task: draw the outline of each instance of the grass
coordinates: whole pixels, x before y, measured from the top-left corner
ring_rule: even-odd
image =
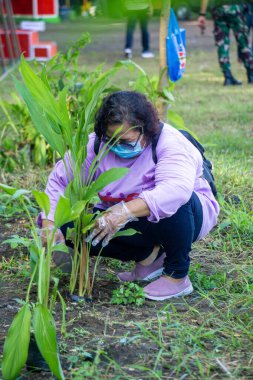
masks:
[[[219,192],[221,211],[218,227],[202,241],[194,245],[190,275],[195,291],[192,296],[163,303],[146,302],[142,307],[112,305],[103,284],[99,290],[105,299],[100,299],[93,305],[78,305],[68,304],[68,335],[61,340],[60,348],[63,359],[68,362],[68,373],[75,379],[167,379],[253,379],[253,281],[252,258],[253,234],[253,164],[253,132],[252,128],[253,112],[252,102],[253,88],[245,83],[241,87],[224,88],[217,62],[215,48],[204,51],[197,50],[189,51],[186,74],[176,87],[175,93],[176,101],[174,108],[184,119],[187,127],[197,134],[206,147],[206,155],[214,162],[214,172]],[[17,263],[17,259],[2,260],[0,269],[11,277],[11,267],[15,268],[12,276],[17,277],[17,269],[27,268],[22,255]],[[100,34],[99,29],[103,31],[105,39],[116,31],[122,30],[122,25],[114,25],[111,32],[104,26],[94,25],[91,30],[96,42]],[[112,273],[130,266],[111,261],[109,271],[98,279],[112,281]],[[95,65],[99,63],[104,52],[95,50],[86,58],[83,54],[80,61]],[[22,172],[11,176],[7,173],[5,178],[15,183],[24,183],[24,188],[29,182],[29,174]],[[30,179],[41,189],[45,178],[42,173],[32,170]],[[233,60],[234,74],[240,78],[245,78],[245,70]],[[145,68],[152,74],[157,73],[157,60],[149,63],[145,61]],[[77,28],[71,27],[66,43],[71,39]],[[121,83],[127,84],[130,73],[120,78]],[[111,59],[118,55],[117,49],[111,54]],[[59,29],[56,33],[59,37],[63,31]],[[9,77],[5,83],[9,86]]]

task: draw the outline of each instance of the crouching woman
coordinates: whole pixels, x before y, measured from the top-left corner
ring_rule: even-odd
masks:
[[[163,300],[190,294],[194,290],[188,275],[192,243],[206,236],[216,224],[219,211],[219,206],[206,179],[203,178],[203,161],[199,150],[178,131],[169,125],[160,123],[155,107],[141,93],[127,91],[113,93],[105,98],[96,116],[94,132],[89,136],[88,153],[85,165],[87,172],[98,150],[106,144],[118,128],[122,128],[116,141],[110,141],[110,150],[101,162],[95,174],[96,178],[105,171],[117,167],[125,167],[129,169],[126,176],[106,186],[99,194],[100,201],[96,206],[96,210],[107,211],[97,221],[94,229],[88,238],[91,243],[91,255],[97,255],[103,246],[102,256],[126,261],[133,260],[135,265],[132,271],[117,273],[118,278],[122,281],[153,281],[144,287],[145,297],[154,300]],[[54,211],[58,200],[68,184],[68,179],[62,161],[59,161],[49,177],[46,189],[51,205],[49,223],[53,224]],[[140,232],[132,236],[123,236],[111,239],[118,230],[132,228]],[[66,236],[66,226],[62,226],[61,233]],[[46,226],[47,221],[43,218],[42,225]]]

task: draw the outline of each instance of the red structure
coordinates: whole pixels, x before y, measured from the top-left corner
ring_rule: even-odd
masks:
[[[10,27],[10,23],[5,22],[1,28],[0,24],[0,46],[2,59],[13,59],[16,50],[14,44],[15,40],[11,38],[14,32],[17,42],[20,46],[19,54],[15,57],[18,58],[21,52],[27,60],[28,59],[47,60],[53,57],[57,52],[57,47],[56,43],[52,41],[44,42],[40,42],[38,31],[30,30],[16,29],[14,25],[14,31]],[[12,5],[14,17],[20,17],[36,19],[46,19],[58,17],[58,0],[11,0],[11,4],[8,0],[0,0],[2,18],[4,22],[7,16],[7,5]]]
[[[19,41],[21,52],[26,59],[36,59],[42,61],[48,60],[54,56],[57,52],[57,44],[51,41],[45,42],[39,42],[39,33],[35,31],[17,29],[16,34]],[[0,28],[0,42],[2,43],[4,55],[7,60],[10,56],[7,43],[8,43],[8,38],[5,32]]]
[[[47,19],[54,18],[58,17],[58,0],[12,0],[12,4],[14,16],[17,17],[21,17],[37,19]]]

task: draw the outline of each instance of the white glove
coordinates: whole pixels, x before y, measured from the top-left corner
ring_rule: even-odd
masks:
[[[113,206],[106,211],[103,216],[99,217],[96,221],[95,227],[92,233],[86,238],[86,242],[90,242],[92,239],[92,245],[95,246],[102,240],[102,247],[105,247],[113,237],[115,233],[124,227],[128,222],[133,221],[138,221],[138,219],[131,213],[127,207],[125,202],[123,201]]]

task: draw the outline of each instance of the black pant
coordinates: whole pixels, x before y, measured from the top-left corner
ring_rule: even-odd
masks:
[[[124,229],[132,228],[140,232],[132,236],[118,237],[111,240],[107,246],[103,248],[101,255],[107,257],[118,259],[124,261],[128,261],[133,260],[137,262],[141,261],[147,258],[153,250],[155,245],[159,245],[163,247],[166,257],[164,263],[164,273],[175,278],[181,278],[186,276],[188,272],[190,263],[189,255],[192,243],[197,239],[203,222],[203,214],[201,204],[197,196],[194,192],[189,201],[178,210],[173,216],[161,220],[157,223],[149,222],[146,217],[139,218],[138,221],[128,223]],[[101,241],[96,247],[91,246],[90,254],[95,256],[99,254],[101,247]],[[63,233],[66,237],[66,229],[71,225],[66,225],[61,228]]]
[[[131,49],[133,44],[133,36],[136,24],[139,20],[140,23],[142,36],[142,40],[143,52],[145,51],[149,51],[149,43],[148,22],[148,18],[149,18],[147,9],[143,10],[135,11],[128,11],[127,28],[126,39],[126,43],[125,47],[127,50],[127,48]]]

